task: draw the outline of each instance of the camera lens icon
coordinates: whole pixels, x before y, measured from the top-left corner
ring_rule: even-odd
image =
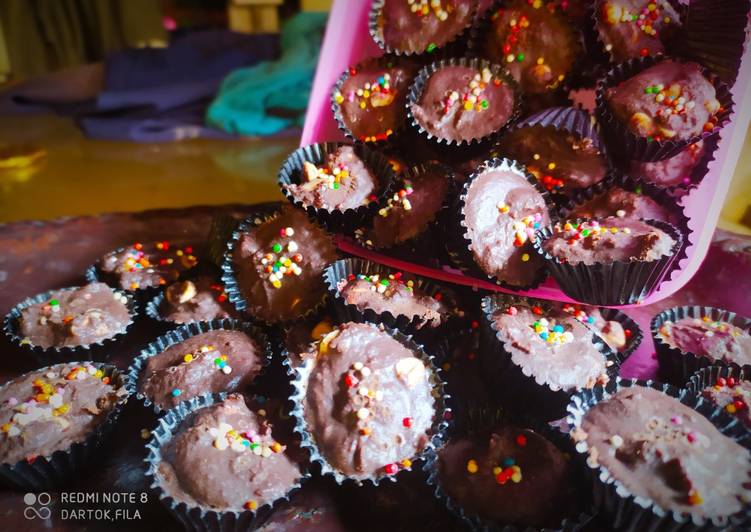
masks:
[[[24,515],[27,520],[41,519],[44,520],[49,519],[51,515],[51,509],[48,507],[51,503],[51,495],[45,492],[35,494],[30,492],[24,495],[23,500],[26,507],[24,510]]]

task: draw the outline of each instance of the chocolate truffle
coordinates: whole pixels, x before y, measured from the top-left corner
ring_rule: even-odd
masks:
[[[299,467],[288,455],[287,446],[278,441],[277,430],[263,413],[251,411],[240,394],[231,394],[221,403],[202,408],[181,423],[174,436],[162,449],[162,461],[158,464],[157,479],[168,496],[191,507],[202,507],[220,511],[234,511],[253,510],[282,498],[299,483],[302,474]]]
[[[265,346],[241,330],[212,330],[186,339],[147,359],[145,366],[139,377],[138,391],[160,408],[165,410],[193,397],[207,393],[230,392],[240,390],[252,382],[259,373],[265,361]]]
[[[570,459],[552,443],[534,431],[513,426],[505,426],[482,431],[471,436],[453,438],[439,452],[438,464],[440,485],[455,505],[461,506],[465,514],[504,524],[512,524],[524,528],[528,527],[558,529],[563,518],[569,513],[573,513],[578,505],[576,488],[572,481],[573,474]]]
[[[597,0],[595,4],[595,19],[597,31],[606,51],[610,54],[614,61],[619,63],[635,57],[643,57],[663,52],[665,43],[673,37],[680,27],[679,15],[668,0]]]
[[[196,266],[198,260],[193,254],[193,249],[189,246],[180,248],[166,241],[147,244],[136,243],[129,247],[108,253],[100,259],[99,269],[108,277],[113,278],[115,283],[122,289],[131,291],[162,286],[179,278],[182,273]]]
[[[751,471],[751,456],[747,450],[722,433],[706,418],[674,398],[651,388],[636,385],[621,389],[587,411],[581,422],[581,427],[572,430],[572,437],[578,441],[585,441],[589,448],[588,465],[602,467],[632,495],[651,501],[661,509],[702,519],[731,516],[744,508],[751,496],[748,484]]]
[[[670,346],[683,352],[727,363],[734,363],[740,365],[751,364],[751,333],[725,321],[715,321],[706,316],[702,318],[683,318],[674,322],[666,321],[660,328],[658,332],[659,338]]]
[[[580,189],[596,184],[605,178],[608,168],[607,158],[595,145],[592,139],[581,137],[565,130],[552,127],[533,126],[520,128],[504,136],[499,145],[499,152],[505,157],[516,160],[525,165],[528,169],[547,190],[558,193],[565,193],[572,189]]]
[[[561,307],[562,311],[571,315],[579,321],[592,328],[603,341],[612,349],[618,351],[624,351],[628,344],[628,340],[634,332],[629,329],[625,329],[621,323],[615,320],[606,320],[603,316],[599,308],[576,304],[565,304]]]
[[[131,319],[126,296],[115,292],[104,283],[92,283],[79,288],[49,292],[49,299],[41,303],[34,304],[22,309],[18,324],[19,334],[25,342],[45,349],[55,347],[87,346],[115,336],[125,331]]]
[[[618,261],[627,262],[636,261],[651,262],[672,254],[675,243],[673,237],[657,227],[641,221],[626,220],[619,218],[606,218],[599,221],[566,222],[555,226],[553,234],[542,245],[544,250],[560,261],[575,265],[582,263],[588,265]]]
[[[481,139],[502,129],[513,115],[515,110],[516,90],[500,77],[493,74],[490,68],[455,65],[440,67],[428,77],[422,91],[410,108],[417,124],[430,134],[438,138],[454,142],[468,142],[474,139]]]
[[[367,166],[365,162],[357,155],[353,146],[345,145],[326,155],[326,159],[323,164],[317,165],[309,161],[305,162],[303,168],[299,173],[299,183],[284,184],[283,188],[304,205],[314,207],[318,209],[345,211],[367,205],[373,201],[379,189],[379,179]]]
[[[194,321],[208,321],[225,318],[239,318],[238,313],[230,302],[222,284],[216,282],[212,277],[202,276],[192,280],[179,281],[167,287],[164,292],[164,297],[158,310],[164,320],[182,324]]]
[[[541,259],[533,252],[532,245],[536,230],[550,223],[548,209],[542,194],[515,169],[508,167],[484,169],[468,186],[463,212],[466,231],[465,238],[469,240],[472,254],[477,265],[488,275],[514,286],[525,286],[534,282],[544,265]]]
[[[736,379],[732,377],[718,377],[714,384],[706,387],[701,392],[701,396],[709,400],[714,404],[728,413],[737,417],[746,427],[751,428],[751,414],[749,410],[749,405],[751,405],[751,383],[747,380]]]
[[[617,217],[626,220],[657,220],[669,223],[676,223],[676,217],[669,209],[663,206],[650,196],[642,193],[640,187],[635,191],[627,190],[618,186],[613,186],[603,193],[595,195],[593,198],[578,205],[569,213],[570,217],[594,219],[600,219],[610,217]]]
[[[416,354],[373,324],[359,324],[350,322],[339,326],[312,347],[312,361],[302,406],[307,429],[320,454],[333,469],[349,477],[363,479],[395,474],[401,469],[410,467],[412,459],[428,445],[430,430],[436,414],[430,370]]]
[[[74,444],[84,440],[95,431],[126,393],[124,388],[117,388],[99,367],[90,364],[71,363],[52,366],[23,375],[3,385],[0,392],[0,463],[9,464],[39,456],[48,457],[56,451],[67,450]]]
[[[683,185],[689,185],[692,181],[691,177],[694,170],[702,160],[706,152],[703,140],[686,147],[673,157],[653,162],[631,161],[629,174],[650,183],[662,188]]]
[[[376,21],[379,35],[386,47],[400,52],[411,53],[431,52],[443,46],[452,40],[472,23],[476,7],[476,0],[415,0],[411,2],[400,0],[385,0]]]
[[[425,293],[410,280],[402,278],[402,273],[385,276],[375,275],[353,274],[338,283],[337,288],[339,296],[348,304],[354,305],[360,310],[370,309],[379,314],[389,312],[394,316],[404,315],[411,319],[419,318],[418,328],[425,326],[429,328],[437,327],[448,318],[449,309],[439,300]]]
[[[642,71],[614,87],[605,89],[605,99],[615,117],[635,135],[655,140],[687,140],[706,131],[712,131],[716,126],[716,114],[722,109],[713,84],[704,76],[702,66],[696,63],[664,60]]]
[[[415,65],[406,61],[389,59],[367,61],[349,69],[347,77],[333,95],[335,104],[339,106],[342,122],[352,136],[361,141],[372,142],[386,139],[403,126],[406,118],[406,101],[407,93],[417,70]]]
[[[318,305],[326,293],[326,288],[321,276],[326,266],[337,259],[337,251],[330,236],[322,229],[311,223],[303,211],[285,205],[277,216],[255,227],[250,228],[240,236],[233,251],[233,262],[239,289],[247,304],[247,311],[252,315],[270,323],[290,320],[301,316]]]
[[[608,382],[607,370],[610,364],[593,342],[593,332],[570,315],[553,309],[544,309],[537,305],[528,306],[519,302],[496,311],[493,316],[498,339],[502,342],[504,348],[511,356],[512,362],[521,368],[524,375],[531,375],[538,384],[543,384],[555,391],[561,390],[570,393],[583,388],[591,388],[597,383],[603,384]]]
[[[541,93],[558,88],[570,72],[577,54],[577,36],[573,27],[567,18],[551,4],[544,2],[530,2],[526,0],[510,0],[490,14],[490,28],[483,44],[483,54],[494,62],[505,66],[520,85],[524,93]]]
[[[405,176],[398,189],[373,219],[372,228],[368,233],[368,238],[376,248],[390,247],[410,240],[425,232],[436,218],[444,203],[449,192],[449,179],[444,168],[436,164],[428,163],[424,167]]]

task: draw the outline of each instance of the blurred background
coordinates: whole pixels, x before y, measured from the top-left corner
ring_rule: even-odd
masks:
[[[0,222],[199,205],[259,202],[281,198],[276,185],[276,173],[285,156],[297,146],[330,0],[2,0],[0,4]],[[748,134],[721,217],[720,227],[751,235],[751,138]]]

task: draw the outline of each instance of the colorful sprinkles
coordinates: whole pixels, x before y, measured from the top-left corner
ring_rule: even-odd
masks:
[[[379,210],[378,214],[382,217],[386,217],[395,209],[400,209],[404,211],[410,211],[412,208],[412,204],[408,197],[413,194],[414,190],[410,180],[404,180],[402,188],[398,191],[387,201],[387,205]]]
[[[541,213],[525,216],[520,219],[513,222],[514,236],[514,247],[522,247],[527,241],[534,242],[536,237],[535,233],[541,226],[543,218]],[[500,214],[513,216],[511,209],[505,202],[498,202],[497,207]],[[527,258],[524,262],[529,261],[529,255]]]
[[[650,0],[637,12],[631,12],[627,7],[615,2],[605,2],[602,7],[602,12],[605,22],[612,26],[616,26],[620,24],[635,24],[642,32],[650,37],[657,39],[659,38],[659,32],[670,26],[674,22],[669,15],[665,6],[667,2],[663,0]],[[650,50],[645,47],[639,51],[639,55],[643,57],[650,55]],[[606,51],[612,50],[612,44],[606,44]]]
[[[257,456],[268,458],[273,454],[283,452],[286,447],[272,439],[271,441],[263,441],[260,435],[251,433],[250,431],[241,432],[237,430],[231,425],[222,421],[217,427],[213,427],[209,429],[209,433],[213,440],[213,446],[218,450],[223,451],[227,449],[240,453],[248,451]]]
[[[493,463],[490,470],[497,484],[501,486],[506,485],[510,480],[514,485],[519,483],[523,480],[522,470],[515,457],[511,456],[506,456],[497,463]],[[481,469],[477,460],[473,458],[467,461],[466,470],[469,475],[474,475],[480,473]],[[527,446],[527,437],[523,434],[518,434],[514,439],[515,444],[522,448]]]
[[[485,92],[491,82],[495,87],[499,86],[503,83],[501,79],[493,76],[489,68],[485,67],[480,72],[476,73],[465,88],[460,91],[454,90],[447,91],[444,97],[441,101],[442,111],[444,115],[449,115],[452,111],[481,112],[489,108],[489,102],[486,96]]]
[[[199,260],[193,254],[193,249],[190,245],[183,248],[173,248],[169,241],[160,241],[153,244],[156,250],[155,254],[149,254],[144,251],[144,245],[139,242],[133,244],[118,261],[116,271],[120,273],[132,273],[140,271],[151,273],[158,271],[168,274],[178,272],[175,262],[185,269],[193,268]],[[136,290],[142,287],[137,280],[133,280],[128,289]],[[169,281],[163,274],[158,281],[160,285],[164,285]],[[170,250],[174,251],[174,256],[162,256],[158,258],[152,255],[163,255]]]
[[[271,283],[274,288],[278,289],[282,287],[285,276],[289,277],[293,275],[298,276],[302,274],[302,269],[300,265],[303,260],[303,256],[299,252],[299,247],[296,241],[292,239],[295,233],[293,227],[287,227],[280,230],[280,240],[273,243],[270,251],[262,255],[259,262],[262,270],[268,275],[267,280]]]
[[[396,95],[396,91],[391,84],[392,78],[389,72],[385,72],[374,80],[367,82],[361,87],[350,90],[343,94],[338,89],[334,94],[334,99],[336,103],[340,105],[345,102],[357,103],[358,108],[362,110],[373,109],[389,106],[394,102]],[[359,139],[365,142],[373,142],[386,139],[393,134],[393,129],[388,129],[381,134],[370,136],[363,136]],[[357,70],[353,67],[348,72],[353,76],[357,74]]]

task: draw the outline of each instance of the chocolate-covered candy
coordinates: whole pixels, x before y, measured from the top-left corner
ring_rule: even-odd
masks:
[[[258,375],[265,361],[265,346],[242,331],[219,329],[192,336],[181,342],[170,346],[162,352],[148,358],[137,383],[139,391],[161,409],[167,409],[193,397],[206,393],[230,392],[243,389]]]
[[[168,286],[164,292],[164,297],[159,307],[159,311],[163,319],[180,324],[195,321],[210,321],[216,319],[239,317],[237,311],[229,301],[223,286],[212,278],[207,276],[202,276],[192,280],[179,281]]]
[[[179,247],[166,241],[149,244],[136,243],[129,247],[108,253],[100,259],[99,268],[105,275],[112,277],[117,285],[122,289],[131,291],[162,286],[179,278],[182,273],[195,267],[198,262],[191,246]]]
[[[714,383],[706,387],[700,391],[701,396],[709,400],[714,404],[728,413],[737,417],[747,427],[751,429],[751,410],[748,409],[751,404],[751,382],[745,379],[742,379],[718,377]]]
[[[741,366],[751,363],[751,333],[725,321],[715,321],[708,317],[702,318],[685,317],[675,321],[667,321],[663,323],[658,332],[659,338],[670,346],[683,352],[727,363],[734,363]]]
[[[569,214],[570,217],[593,219],[601,219],[611,217],[617,217],[626,220],[657,220],[675,224],[676,216],[670,210],[659,203],[649,195],[643,193],[639,190],[635,191],[627,190],[618,186],[613,186],[602,193],[594,196],[589,200],[583,202],[573,208]]]
[[[670,187],[691,184],[691,177],[694,170],[704,157],[706,152],[704,141],[700,141],[686,147],[675,156],[658,161],[651,162],[631,161],[628,173],[635,177],[651,183],[659,187]]]
[[[52,291],[47,301],[31,305],[21,310],[18,325],[20,335],[31,345],[44,348],[74,346],[87,346],[112,337],[123,332],[132,320],[127,305],[127,298],[123,295],[115,292],[104,283],[92,283],[76,289]]]

